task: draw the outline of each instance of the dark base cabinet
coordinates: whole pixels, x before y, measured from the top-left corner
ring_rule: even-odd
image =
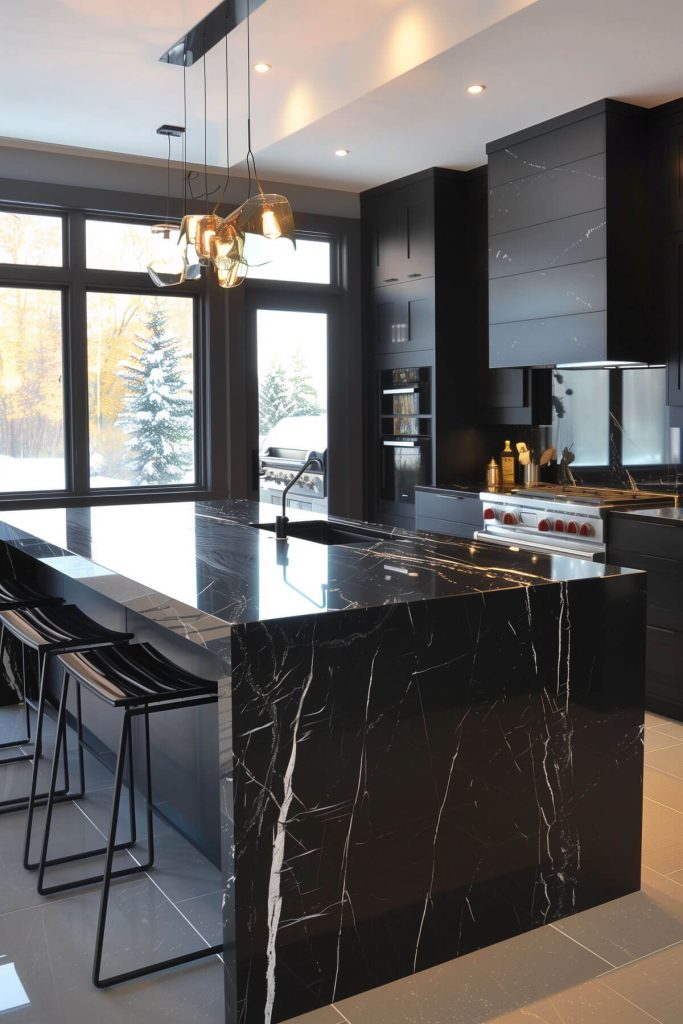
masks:
[[[483,506],[478,493],[469,491],[458,491],[454,489],[424,488],[417,487],[416,492],[416,505],[415,530],[468,539],[473,539],[475,531],[481,529],[483,522]]]
[[[607,560],[609,564],[625,566],[647,572],[646,706],[648,710],[683,721],[683,522],[650,522],[634,513],[612,514],[609,519]]]

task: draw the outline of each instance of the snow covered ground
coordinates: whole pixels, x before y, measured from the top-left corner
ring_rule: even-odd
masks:
[[[65,489],[64,461],[57,458],[18,459],[0,454],[0,493],[4,493],[61,490]],[[114,488],[131,486],[130,480],[113,478],[105,475],[97,475],[92,478],[91,484],[92,488]]]

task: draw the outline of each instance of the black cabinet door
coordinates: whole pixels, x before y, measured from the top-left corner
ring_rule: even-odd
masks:
[[[405,231],[405,212],[395,193],[380,197],[377,201],[374,216],[374,246],[372,272],[372,282],[375,287],[398,282],[404,273]]]
[[[375,352],[385,354],[435,349],[435,304],[433,282],[427,279],[375,289],[372,294],[374,327],[373,336]]]
[[[666,311],[668,392],[668,406],[683,408],[683,232],[665,237],[665,281],[666,293],[664,303]]]
[[[373,288],[434,276],[434,192],[432,182],[427,181],[403,188],[377,198],[374,205],[373,232],[372,277]]]

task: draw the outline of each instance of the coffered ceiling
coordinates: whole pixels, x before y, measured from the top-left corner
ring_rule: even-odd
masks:
[[[485,160],[485,142],[607,95],[649,106],[683,95],[683,2],[677,0],[316,0],[267,0],[252,16],[252,59],[269,62],[272,71],[252,78],[254,147],[262,176],[354,191],[434,165],[467,168]],[[26,0],[0,6],[2,37],[0,132],[12,145],[42,143],[64,150],[89,150],[144,161],[165,157],[165,141],[155,134],[161,122],[183,123],[183,71],[157,61],[162,52],[215,6],[214,0]],[[208,165],[225,168],[225,52],[220,44],[206,58]],[[231,162],[238,170],[245,151],[246,33],[242,24],[229,38]],[[188,155],[193,164],[203,162],[203,71],[201,63],[188,70]],[[485,92],[474,98],[464,90],[474,81],[487,84]],[[338,147],[351,151],[341,159],[333,154]]]

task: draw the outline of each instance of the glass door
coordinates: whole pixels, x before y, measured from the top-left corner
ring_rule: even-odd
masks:
[[[329,313],[323,309],[272,308],[267,302],[255,300],[253,321],[258,431],[258,500],[271,504],[280,504],[284,487],[313,451],[326,455],[328,446],[328,349]],[[292,489],[287,502],[290,507],[322,512],[327,512],[327,476],[317,467],[312,467]]]

